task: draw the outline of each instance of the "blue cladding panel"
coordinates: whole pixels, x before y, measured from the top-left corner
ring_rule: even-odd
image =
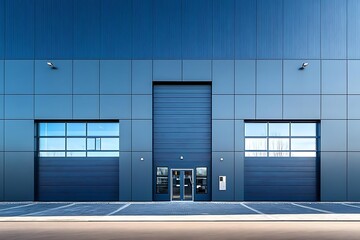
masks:
[[[73,118],[76,119],[99,119],[99,102],[100,100],[98,95],[73,95]]]
[[[153,70],[152,63],[154,63],[150,60],[138,60],[136,61],[132,61],[132,80],[131,78],[132,87],[131,85],[132,94],[152,94],[152,84]]]
[[[72,95],[39,95],[35,96],[35,119],[71,119],[72,117]]]
[[[101,37],[100,11],[101,7],[100,0],[75,0],[74,3],[74,59],[98,59],[100,55],[100,35]]]
[[[327,0],[321,2],[321,57],[327,59],[342,59],[346,58],[346,47],[347,21],[346,17],[347,11],[347,1],[341,0]]]
[[[120,123],[120,139],[126,139],[126,141],[121,141],[120,147],[120,151],[129,152],[131,151],[132,145],[132,140],[131,142],[132,136],[132,124],[131,120],[121,120]]]
[[[212,61],[208,60],[184,60],[183,63],[183,80],[186,81],[211,81],[212,77],[211,72],[212,74]]]
[[[119,200],[122,201],[131,201],[131,188],[132,190],[131,181],[128,180],[131,179],[131,172],[132,156],[131,152],[120,152],[119,165]]]
[[[242,152],[235,152],[235,162],[234,166],[235,172],[234,180],[235,190],[234,194],[235,196],[235,201],[243,201],[244,199],[244,153]]]
[[[322,75],[321,88],[322,94],[346,94],[347,92],[347,61],[345,60],[323,60],[322,63],[321,67]]]
[[[131,61],[123,60],[104,60],[100,62],[100,94],[131,94]]]
[[[5,188],[4,201],[34,201],[34,152],[6,152],[5,155],[4,174]]]
[[[36,0],[35,19],[35,55],[36,59],[73,59],[73,46],[74,26],[73,28],[74,21],[73,0],[64,0],[60,1],[54,0]]]
[[[5,0],[0,0],[0,59],[3,59],[5,54],[4,53],[5,43],[4,39],[5,40],[4,36],[5,32]]]
[[[271,201],[315,201],[318,199],[317,192],[317,173],[316,158],[245,158],[245,172],[244,176],[245,180],[245,200],[248,201],[266,200]]]
[[[214,5],[213,6],[214,10],[213,23],[213,59],[234,59],[234,24],[235,26],[234,17],[235,12],[234,10],[235,4],[234,0],[213,0]]]
[[[43,201],[115,201],[119,200],[119,158],[106,158],[39,158],[38,163],[38,195],[36,200]]]
[[[213,55],[212,51],[213,44],[212,17],[212,13],[213,9],[212,0],[183,0],[182,3],[182,45],[182,59],[211,59]]]
[[[132,53],[133,59],[152,59],[153,53],[153,5],[154,0],[133,0],[133,26],[132,30],[133,38],[133,51]]]
[[[212,132],[212,151],[234,151],[235,148],[234,143],[234,120],[213,120],[212,127],[213,125]]]
[[[360,13],[359,15],[360,9],[360,1],[356,0],[348,0],[348,31],[348,58],[352,59],[359,58],[360,58],[360,47],[359,43],[360,39]]]
[[[154,11],[154,59],[180,59],[181,57],[181,5],[181,0],[155,0]]]
[[[100,118],[109,119],[130,119],[131,117],[131,95],[100,95]]]
[[[152,201],[152,152],[132,152],[132,180],[131,178],[132,185],[132,201]],[[139,160],[143,157],[143,161]]]
[[[283,61],[279,60],[261,60],[257,61],[256,71],[257,73],[256,78],[257,76],[256,83],[256,93],[259,94],[282,94],[283,86],[283,67]]]
[[[132,123],[132,151],[151,151],[152,149],[152,121],[150,120],[133,120]]]
[[[256,10],[257,2],[253,0],[235,0],[235,59],[256,59],[256,45],[257,27]]]
[[[73,93],[76,94],[99,94],[99,78],[100,64],[98,60],[77,60],[73,61]]]
[[[5,151],[34,151],[34,121],[32,120],[6,120],[5,123],[5,139],[4,137],[5,143]]]
[[[213,89],[213,94],[234,94],[234,61],[228,60],[214,60],[213,63],[213,76],[212,74],[213,80],[213,85],[212,91]]]
[[[34,109],[34,100],[33,95],[5,95],[5,118],[8,119],[33,119]]]
[[[358,152],[352,152],[348,153],[348,197],[347,201],[359,201],[360,199],[360,189],[358,185],[360,178],[359,173],[360,167],[360,163],[359,159],[360,157],[360,153]]]
[[[5,62],[5,94],[34,94],[34,60],[10,60]],[[0,73],[4,73],[1,70],[2,67],[0,65]],[[21,71],[18,70],[21,69]]]
[[[34,7],[35,5],[34,0],[6,0],[6,17],[5,21],[6,25],[5,30],[6,42],[5,59],[32,59],[34,56]]]
[[[235,102],[234,99],[234,95],[213,95],[212,100],[212,118],[215,119],[234,119],[234,106]]]
[[[321,123],[321,151],[346,151],[347,144],[346,143],[347,139],[346,138],[346,134],[347,124],[346,120],[322,120]]]
[[[297,0],[286,0],[284,3],[284,58],[309,58],[311,59],[320,57],[320,0],[304,0],[300,2]]]
[[[212,188],[212,201],[234,201],[234,192],[235,188],[234,183],[234,166],[235,168],[234,159],[234,152],[213,152],[212,157],[212,177],[213,181]],[[226,176],[226,191],[219,191],[219,176]],[[224,160],[220,160],[221,157]]]
[[[281,119],[282,117],[282,96],[280,95],[257,95],[256,98],[256,119]]]
[[[347,157],[345,152],[322,152],[321,155],[321,201],[346,201],[347,199]],[[334,174],[334,169],[336,169],[336,174]]]
[[[158,60],[153,62],[153,80],[156,81],[167,81],[178,80],[182,80],[182,61],[178,60]]]
[[[4,201],[4,176],[3,178],[4,174],[4,153],[2,152],[0,152],[0,177],[1,175],[0,180],[0,201]]]
[[[131,59],[132,45],[132,0],[107,0],[105,1],[101,1],[102,5],[101,6],[101,59]]]
[[[283,0],[258,0],[257,3],[257,57],[261,59],[278,59],[282,58],[283,54],[283,33],[282,29],[283,23]]]
[[[238,60],[236,61],[235,62],[235,94],[255,94],[256,86],[255,77],[256,79],[256,62],[253,60]]]

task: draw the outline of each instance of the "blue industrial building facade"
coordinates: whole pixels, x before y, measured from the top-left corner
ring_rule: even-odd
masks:
[[[253,200],[246,197],[247,176],[245,150],[245,122],[312,122],[317,124],[318,130],[317,156],[301,167],[312,167],[317,178],[312,182],[315,192],[311,200],[330,201],[360,201],[360,190],[358,186],[360,167],[360,40],[360,1],[356,0],[104,0],[0,0],[0,201],[17,201],[38,200],[39,161],[36,135],[38,122],[101,121],[119,122],[119,146],[118,169],[118,201],[133,201],[171,200],[169,195],[163,198],[156,193],[157,167],[165,167],[156,154],[157,145],[156,124],[156,91],[163,86],[177,86],[181,89],[188,87],[208,86],[210,90],[198,94],[209,94],[211,111],[205,110],[211,124],[209,146],[200,145],[211,154],[201,165],[181,166],[187,159],[185,153],[173,159],[179,167],[167,165],[175,169],[193,169],[193,179],[197,167],[208,167],[208,197],[194,200],[231,201]],[[220,188],[219,178],[226,176],[226,190]],[[283,195],[279,200],[295,200]],[[49,68],[48,61],[55,65],[57,69]],[[300,69],[303,63],[309,63],[305,69]],[[169,87],[169,96],[171,102],[171,87]],[[173,160],[170,153],[168,163]],[[63,157],[64,162],[72,159]],[[186,176],[182,171],[179,176]]]

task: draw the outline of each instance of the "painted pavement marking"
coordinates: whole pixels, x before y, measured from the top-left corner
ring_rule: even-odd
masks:
[[[21,216],[28,216],[36,214],[43,213],[49,211],[61,209],[75,205],[77,203],[71,203],[73,204],[64,205],[66,206],[61,206],[53,208],[40,211],[26,214],[20,215]]]
[[[37,203],[33,203],[29,204],[23,205],[12,207],[1,209],[0,210],[1,211],[9,210],[14,209],[15,209],[28,206],[34,205]]]
[[[292,205],[300,207],[307,209],[308,209],[324,213],[334,214],[333,212],[325,210],[323,210],[311,207],[298,204],[294,203],[291,203]]]
[[[246,208],[252,211],[265,217],[270,219],[274,219],[273,217],[269,216],[269,215],[262,212],[249,206],[244,203],[241,203],[239,204]]]
[[[345,206],[356,208],[360,209],[360,206],[353,205],[345,203],[339,203]]]
[[[120,207],[116,210],[112,212],[111,212],[105,216],[110,216],[118,212],[119,212],[128,207],[132,204],[128,203],[125,205]]]

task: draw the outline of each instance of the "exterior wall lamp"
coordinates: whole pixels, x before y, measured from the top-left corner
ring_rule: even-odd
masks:
[[[47,64],[51,69],[55,70],[58,68],[51,62],[47,62]]]
[[[300,70],[304,70],[307,66],[308,68],[309,63],[308,62],[304,62],[303,64],[302,62],[302,66],[298,69]]]

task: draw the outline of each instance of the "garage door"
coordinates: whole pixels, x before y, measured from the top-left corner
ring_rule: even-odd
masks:
[[[282,121],[278,122],[245,122],[245,152],[244,175],[245,187],[244,192],[245,200],[250,201],[317,201],[319,198],[319,170],[318,165],[319,159],[317,155],[318,143],[318,127],[316,122],[289,122]]]
[[[119,201],[119,122],[78,122],[42,122],[38,123],[38,131],[37,140],[38,144],[36,171],[36,199],[40,201]]]
[[[39,158],[38,165],[38,200],[41,201],[118,201],[119,197],[119,176],[118,172],[119,166],[119,158]]]

